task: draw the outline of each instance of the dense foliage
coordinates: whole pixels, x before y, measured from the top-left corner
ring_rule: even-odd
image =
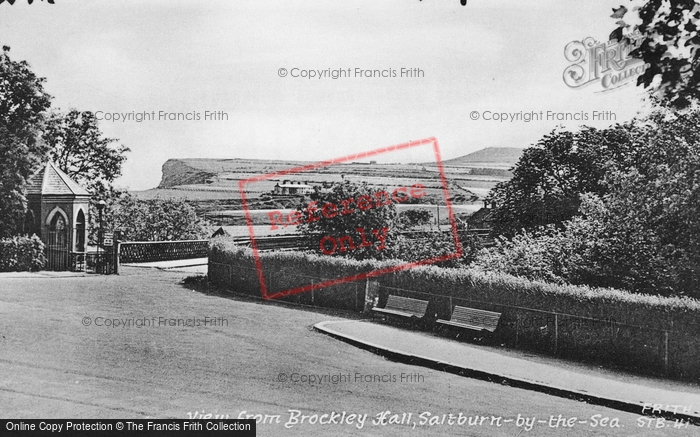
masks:
[[[44,244],[35,234],[30,237],[24,236],[17,236],[0,239],[0,271],[36,271],[43,268],[46,261],[44,253]]]
[[[534,227],[519,231],[515,227],[506,228],[515,236],[511,239],[499,239],[495,247],[480,254],[477,264],[487,270],[505,272],[534,279],[621,288],[634,291],[668,295],[675,294],[700,297],[700,112],[696,111],[683,114],[674,114],[659,109],[648,117],[624,126],[629,147],[625,152],[617,155],[604,173],[597,173],[599,190],[580,191],[576,215],[561,222],[560,226]],[[529,197],[521,193],[525,209]]]
[[[12,60],[9,55],[9,47],[4,46],[0,58],[0,237],[9,237],[22,231],[22,225],[26,208],[25,185],[27,180],[44,160],[47,148],[40,140],[40,133],[52,98],[44,91],[43,84],[45,79],[37,77],[31,70],[27,62]]]
[[[629,155],[632,145],[628,130],[624,125],[602,130],[586,127],[576,132],[562,131],[554,131],[544,137],[535,145],[525,150],[513,169],[513,176],[510,180],[497,184],[490,194],[489,201],[494,202],[496,207],[492,213],[494,235],[512,236],[523,229],[530,230],[549,224],[559,224],[575,215],[580,204],[580,195],[584,193],[606,194],[607,186],[602,182],[606,173]]]
[[[120,239],[127,241],[164,241],[202,239],[209,236],[204,222],[197,216],[193,207],[186,201],[179,199],[161,199],[141,200],[124,193],[110,204],[104,217],[106,229],[117,229],[121,232]]]
[[[387,248],[392,247],[397,237],[397,214],[395,204],[384,197],[376,197],[384,190],[373,188],[365,183],[358,184],[346,181],[335,185],[328,192],[322,191],[311,194],[311,204],[300,205],[298,209],[300,223],[297,230],[306,236],[309,248],[314,252],[357,259],[386,259],[390,255]],[[361,198],[363,202],[363,209],[358,204]],[[333,205],[333,208],[323,208],[327,205]]]
[[[614,11],[612,18],[617,20],[617,28],[611,33],[611,39],[621,40],[628,39],[636,34],[641,34],[642,42],[630,55],[642,60],[650,66],[638,80],[638,84],[649,88],[653,95],[662,102],[674,108],[686,108],[700,97],[700,36],[698,23],[700,23],[700,3],[694,0],[677,0],[673,1],[651,0],[632,0],[631,11],[624,5]]]
[[[120,238],[125,241],[161,241],[184,240],[196,240],[208,237],[208,231],[204,221],[197,216],[193,207],[187,201],[180,199],[162,199],[140,200],[128,194],[123,194],[107,205],[104,221],[105,229],[114,229],[120,231]]]
[[[307,244],[311,252],[360,260],[373,259],[381,260],[392,259],[411,262],[422,261],[457,253],[454,236],[451,231],[428,228],[432,218],[432,212],[422,208],[408,209],[398,214],[395,203],[414,203],[424,196],[411,196],[418,192],[406,187],[407,195],[395,195],[393,190],[371,187],[365,183],[358,184],[345,181],[332,187],[330,191],[314,193],[311,197],[312,203],[301,204],[297,210],[298,230],[306,236]],[[459,223],[457,229],[463,256],[440,262],[441,266],[454,266],[467,265],[473,260],[481,245],[477,237],[466,231],[466,225]],[[324,205],[337,205],[337,211],[333,208],[324,209]]]
[[[15,235],[22,232],[26,201],[24,190],[27,179],[49,160],[53,161],[65,172],[91,193],[90,222],[90,238],[94,241],[98,225],[95,204],[100,200],[110,202],[122,194],[112,186],[113,181],[121,175],[121,169],[129,149],[123,146],[114,146],[116,140],[103,137],[93,113],[74,110],[64,113],[57,112],[49,113],[52,98],[43,91],[44,78],[39,78],[32,72],[28,63],[13,61],[9,55],[10,47],[4,47],[0,59],[0,237]]]

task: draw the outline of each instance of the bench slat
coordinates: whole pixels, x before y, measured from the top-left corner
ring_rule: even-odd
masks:
[[[459,306],[455,306],[449,321],[440,319],[436,321],[438,323],[460,327],[475,330],[486,330],[490,332],[494,332],[498,325],[502,313],[500,313],[464,307]]]
[[[389,295],[385,308],[372,308],[375,311],[407,317],[415,316],[420,318],[425,315],[429,302],[421,300],[409,298],[393,295]]]

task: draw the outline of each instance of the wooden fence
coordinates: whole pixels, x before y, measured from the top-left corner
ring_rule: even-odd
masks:
[[[179,241],[167,241],[123,242],[119,243],[119,263],[125,263],[153,262],[196,258],[204,258],[208,257],[208,250],[209,240],[183,240]]]

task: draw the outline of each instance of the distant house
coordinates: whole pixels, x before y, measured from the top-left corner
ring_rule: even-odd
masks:
[[[467,218],[467,222],[469,229],[491,229],[493,217],[492,216],[493,209],[493,205],[489,205],[488,202],[484,201],[484,206],[480,209]]]
[[[282,184],[276,183],[273,189],[273,193],[277,195],[303,195],[308,194],[314,191],[314,187],[305,182],[284,180]]]

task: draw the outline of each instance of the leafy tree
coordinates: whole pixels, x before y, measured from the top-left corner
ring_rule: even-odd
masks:
[[[0,60],[0,237],[8,237],[21,231],[26,205],[24,190],[26,181],[40,165],[47,150],[40,140],[40,131],[45,118],[45,112],[50,106],[51,97],[43,89],[44,78],[40,78],[35,75],[26,61],[13,61],[9,55],[10,48],[4,45]]]
[[[80,112],[76,110],[72,110],[66,113],[55,112],[51,114],[46,123],[43,134],[43,140],[50,146],[49,158],[72,178],[94,194],[100,194],[106,192],[117,177],[122,174],[122,166],[126,159],[125,153],[130,150],[123,145],[113,146],[118,140],[110,138],[104,138],[99,128],[97,119],[93,113],[89,111]]]
[[[116,190],[113,186],[114,180],[122,174],[122,166],[126,159],[125,154],[130,150],[122,145],[116,145],[117,139],[105,138],[99,128],[97,119],[93,113],[89,111],[70,110],[66,113],[54,112],[48,117],[43,133],[43,140],[49,147],[49,159],[56,163],[63,171],[92,193],[90,209],[90,240],[96,241],[97,231],[99,227],[96,203],[100,201],[110,203],[123,194],[120,190]]]
[[[611,33],[611,39],[629,40],[638,32],[642,37],[641,44],[629,54],[640,59],[651,66],[638,78],[638,84],[648,88],[663,102],[677,109],[685,108],[700,97],[700,36],[698,24],[700,20],[700,3],[693,0],[676,0],[672,1],[646,0],[640,7],[632,8],[632,12],[627,15],[629,8],[622,6],[615,10],[612,17],[617,20],[618,27]],[[658,84],[654,82],[658,76]]]
[[[645,119],[633,122],[628,131],[632,149],[606,174],[602,183],[607,187],[604,195],[588,194],[583,196],[577,215],[558,227],[551,226],[531,231],[522,231],[510,240],[499,239],[495,248],[482,252],[475,263],[482,268],[510,273],[534,279],[619,288],[652,294],[700,296],[700,186],[700,111],[672,115],[667,111],[658,111]]]
[[[391,193],[386,190],[372,188],[366,183],[359,184],[347,181],[334,185],[329,192],[316,192],[311,195],[312,203],[299,206],[297,214],[299,224],[298,230],[307,237],[307,242],[312,251],[328,255],[343,256],[358,259],[384,259],[389,257],[388,247],[391,247],[396,238],[398,230],[396,226],[397,216],[395,205],[390,197]]]
[[[586,194],[582,196],[578,215],[562,223],[561,228],[551,224],[529,231],[523,229],[510,239],[501,236],[496,238],[494,246],[478,253],[474,265],[478,269],[495,272],[500,272],[535,280],[558,283],[586,284],[596,286],[613,286],[599,263],[602,259],[601,254],[605,249],[604,227],[601,220],[605,208],[600,197],[592,194]]]
[[[627,287],[634,290],[670,294],[691,294],[699,297],[700,281],[700,127],[700,112],[696,111],[673,116],[666,111],[657,111],[633,130],[635,150],[622,168],[608,175],[607,182],[610,187],[610,194],[604,198],[607,214],[601,217],[607,231],[604,235],[608,255],[602,260],[605,267],[614,270],[608,274],[613,277],[622,277],[621,272],[625,272]]]
[[[423,226],[430,224],[433,217],[432,212],[426,209],[410,209],[400,212],[398,217],[400,225],[402,228],[407,230],[418,227]]]
[[[303,204],[298,207],[295,217],[288,219],[298,223],[298,230],[305,236],[310,250],[332,256],[342,256],[357,259],[397,259],[410,262],[421,261],[456,252],[452,232],[428,231],[415,233],[410,236],[402,235],[402,231],[430,221],[432,214],[425,210],[410,210],[397,215],[395,204],[398,197],[402,203],[417,200],[423,196],[406,196],[399,194],[396,198],[393,190],[371,187],[365,183],[358,184],[347,181],[332,187],[331,192],[316,192],[311,197],[312,203]],[[468,265],[482,246],[477,237],[468,232],[465,224],[461,223],[457,226],[464,255],[459,259],[442,262],[441,266],[454,267]],[[350,210],[354,212],[342,213]]]
[[[182,199],[164,199],[140,200],[128,194],[123,194],[106,207],[105,224],[106,229],[121,230],[121,239],[132,241],[163,241],[201,239],[208,236],[204,221],[199,218],[191,205]]]
[[[604,194],[607,189],[603,182],[605,174],[629,153],[631,145],[627,126],[618,126],[603,130],[586,127],[577,132],[561,131],[554,131],[539,141],[536,145],[525,150],[523,154],[512,170],[513,176],[510,180],[497,184],[489,195],[488,201],[496,203],[493,213],[493,234],[511,237],[523,229],[531,229],[550,224],[560,224],[577,213],[580,202],[580,195],[584,193]]]

